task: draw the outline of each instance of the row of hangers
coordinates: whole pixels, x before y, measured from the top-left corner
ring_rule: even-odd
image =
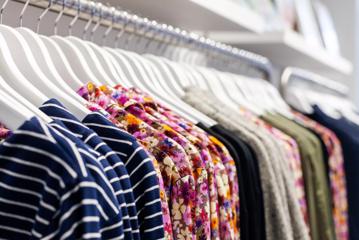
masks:
[[[69,36],[64,37],[56,35],[59,22],[68,7],[65,0],[61,0],[62,7],[57,16],[54,23],[54,35],[49,37],[39,34],[40,23],[44,17],[58,1],[50,2],[38,19],[37,33],[27,28],[22,27],[22,19],[31,0],[26,0],[19,17],[21,27],[13,28],[0,23],[0,121],[12,130],[16,129],[26,120],[36,115],[46,122],[52,121],[37,108],[50,98],[55,98],[62,102],[77,118],[82,119],[89,113],[84,100],[75,91],[90,81],[98,85],[106,84],[112,86],[120,84],[126,87],[136,87],[148,93],[158,101],[194,123],[201,122],[210,127],[217,123],[181,100],[187,87],[197,86],[214,94],[218,99],[229,107],[235,109],[240,105],[249,108],[259,116],[268,112],[275,112],[291,117],[289,108],[275,87],[269,82],[262,79],[252,78],[203,66],[194,66],[193,63],[199,63],[202,58],[202,65],[207,63],[206,58],[211,57],[214,49],[218,50],[213,42],[203,40],[196,42],[192,48],[185,48],[170,41],[165,43],[158,41],[156,34],[166,34],[151,31],[150,27],[144,29],[152,33],[152,37],[138,40],[131,38],[132,34],[123,35],[126,31],[126,24],[130,23],[135,26],[133,34],[137,31],[143,31],[143,26],[153,26],[155,23],[134,15],[128,15],[126,22],[116,36],[115,47],[101,46],[90,41],[76,37],[71,35],[72,29],[78,20],[84,5],[89,6],[97,11],[92,11],[83,31],[85,37],[89,31],[91,36],[95,35],[104,18],[101,14],[96,20],[94,12],[111,12],[112,20],[103,35],[103,43],[108,42],[107,37],[114,27],[118,10],[100,5],[84,0],[77,0],[77,12],[69,25]],[[240,61],[235,57],[239,50],[235,50],[227,48],[220,49],[214,56],[222,56],[230,50],[233,56],[228,56],[227,61]],[[267,66],[267,59],[254,55],[258,66]],[[2,15],[9,0],[5,0],[0,10],[0,20]],[[206,47],[195,48],[200,42],[204,42]],[[199,50],[204,51],[205,54],[192,53]],[[184,33],[183,31],[172,28],[174,32]],[[176,35],[171,34],[169,40],[173,39]],[[177,59],[177,63],[168,59]]]
[[[303,112],[309,114],[313,112],[313,105],[318,105],[320,109],[333,118],[339,119],[337,118],[345,117],[355,123],[359,123],[359,118],[357,114],[357,109],[356,107],[349,98],[349,88],[343,84],[324,77],[306,70],[292,67],[288,67],[283,71],[281,79],[281,85],[280,87],[282,94],[288,103]]]

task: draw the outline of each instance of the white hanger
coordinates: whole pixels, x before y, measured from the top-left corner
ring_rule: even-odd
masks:
[[[109,56],[109,53],[107,52],[102,48],[93,43],[89,42],[86,43],[92,48],[93,52],[96,56],[96,57],[99,61],[99,63],[104,71],[104,72],[108,74],[108,76],[112,81],[111,86],[115,85],[117,82],[121,81],[121,79],[117,71],[113,65],[112,61]]]
[[[48,79],[52,79],[54,83],[60,87],[72,98],[83,105],[87,102],[77,94],[74,90],[78,90],[70,87],[59,74],[54,64],[45,44],[44,44],[42,40],[37,34],[26,28],[17,28],[17,31],[22,35],[23,35],[29,45],[33,55],[39,66],[42,66],[41,69]],[[55,57],[58,58],[58,55]]]
[[[11,87],[6,82],[1,76],[0,78],[0,89],[1,89],[15,99],[34,114],[42,119],[44,122],[49,123],[53,120],[26,99]]]
[[[24,76],[20,71],[14,61],[11,54],[6,41],[0,31],[0,72],[2,73],[3,79],[6,79],[6,82],[11,86],[18,92],[36,106],[38,107],[42,105],[42,104],[49,99],[40,91],[31,84]]]
[[[46,92],[49,96],[58,98],[61,101],[77,116],[80,118],[84,117],[88,113],[86,108],[71,98],[65,93],[53,84],[44,74],[41,69],[37,64],[28,44],[22,35],[12,28],[4,25],[0,25],[0,31],[4,37],[4,39],[7,43],[12,56],[17,65],[19,69],[31,82],[34,85],[38,88],[43,92]]]
[[[40,37],[42,40],[47,49],[52,60],[58,72],[61,76],[72,89],[76,90],[80,89],[83,85],[87,83],[85,79],[79,79],[77,75],[74,72],[69,62],[65,56],[63,52],[56,42],[52,39],[48,37],[40,35]]]
[[[180,97],[180,98],[185,95],[183,88],[180,84],[180,83],[184,77],[180,78],[178,76],[176,71],[172,69],[169,68],[173,67],[165,63],[166,59],[162,57],[162,58],[151,55],[145,55],[146,59],[150,60],[151,62],[155,67],[164,77],[157,80],[157,81],[161,81],[163,87],[167,89],[167,93],[168,92],[175,95],[176,96]]]
[[[99,60],[93,50],[86,41],[80,39],[76,37],[71,36],[67,36],[69,37],[65,37],[75,46],[76,46],[79,51],[84,58],[87,64],[92,71],[92,72],[98,80],[108,84],[112,86],[114,83],[111,78],[102,67]],[[98,2],[98,8],[100,8],[100,16],[97,22],[91,31],[91,39],[93,39],[93,35],[99,26],[101,22],[102,14],[102,4]],[[93,13],[89,21],[86,26],[90,26],[90,25],[93,21]]]
[[[52,36],[51,38],[56,42],[63,52],[75,73],[81,81],[86,82],[92,82],[98,85],[102,85],[99,79],[95,76],[91,69],[88,65],[85,59],[85,58],[74,44],[67,39],[57,36]]]
[[[73,70],[61,49],[55,41],[47,36],[39,35],[49,54],[52,60],[57,71],[65,81],[72,89],[76,90],[80,89],[83,85],[87,83],[87,79],[79,79]],[[51,7],[52,1],[50,0],[48,6],[37,19],[37,34],[39,34],[41,21],[46,14],[47,14]],[[73,20],[69,23],[69,34],[71,34],[72,27],[79,16],[80,6],[80,0],[79,5],[78,13]]]
[[[185,112],[187,119],[189,115],[193,122],[202,122],[208,126],[212,126],[216,124],[216,122],[186,103],[180,98],[186,94],[181,87],[177,83],[173,78],[173,74],[169,70],[166,65],[153,65],[152,61],[150,62],[146,57],[147,64],[152,65],[152,69],[155,76],[151,77],[155,82],[162,83],[161,86],[166,92],[172,96],[176,103],[175,104],[176,108],[180,110],[182,113]],[[161,66],[163,67],[161,72]],[[177,109],[172,109],[175,111]],[[167,83],[172,82],[169,84]]]
[[[220,80],[224,83],[223,84],[225,90],[233,101],[237,103],[239,107],[240,106],[244,107],[252,112],[257,115],[261,115],[263,112],[263,110],[255,105],[247,101],[247,100],[241,89],[237,86],[236,81],[238,81],[238,76],[234,74],[224,73],[219,73],[218,75]]]
[[[201,67],[196,67],[195,69],[201,76],[202,74],[202,79],[206,85],[208,90],[215,96],[223,103],[227,105],[229,107],[233,109],[237,109],[238,105],[233,102],[228,96],[228,95],[224,90],[222,85],[217,76],[217,74],[215,71]]]
[[[6,126],[6,127],[12,131],[14,131],[18,129],[24,122],[32,118],[34,115],[15,100],[8,95],[2,90],[0,88],[0,122]]]
[[[98,58],[94,51],[87,42],[84,41],[76,37],[70,36],[66,37],[70,42],[74,44],[84,57],[85,60],[88,65],[96,77],[98,79],[104,83],[108,84],[112,86],[115,85],[111,78],[102,67]]]
[[[173,99],[175,98],[169,96],[168,92],[165,91],[162,86],[158,85],[155,88],[149,81],[157,78],[153,71],[152,67],[143,57],[137,54],[118,49],[116,50],[120,55],[122,54],[136,71],[139,75],[137,79],[137,86],[141,89],[143,89],[149,93],[156,99],[162,103],[163,105],[167,106],[188,120],[194,122],[198,122],[192,116],[188,114],[186,110],[184,105],[178,102],[178,99]]]

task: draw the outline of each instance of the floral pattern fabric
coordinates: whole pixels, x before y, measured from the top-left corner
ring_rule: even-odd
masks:
[[[110,118],[117,126],[122,128],[127,131],[139,140],[147,150],[149,150],[158,161],[165,186],[167,196],[170,196],[170,203],[171,220],[174,239],[194,239],[193,232],[194,223],[192,217],[192,210],[195,200],[195,188],[194,179],[189,159],[182,147],[172,139],[159,132],[140,119],[121,108],[113,99],[103,93],[99,88],[92,84],[89,84],[80,89],[78,93],[88,101],[97,104],[104,109],[110,114]]]
[[[192,214],[194,221],[193,235],[194,233],[197,239],[206,239],[210,237],[209,208],[208,181],[207,171],[206,170],[204,161],[201,156],[199,150],[191,142],[168,125],[146,112],[140,104],[136,102],[134,97],[126,95],[126,92],[113,89],[102,85],[100,88],[103,93],[115,100],[116,100],[119,105],[125,108],[125,110],[142,120],[161,133],[172,139],[182,146],[189,158],[195,181],[196,190],[195,203],[195,208],[193,208]]]
[[[349,238],[348,229],[348,208],[346,186],[343,155],[342,152],[341,144],[339,140],[335,134],[330,130],[309,118],[298,112],[292,111],[295,116],[295,120],[302,125],[313,130],[320,136],[324,143],[326,147],[329,157],[328,161],[329,165],[329,174],[333,204],[333,215],[335,227],[336,236],[338,240],[346,240]]]
[[[148,95],[135,88],[130,88],[126,93],[131,95],[131,99],[136,101],[142,104],[147,112],[158,117],[158,119],[163,119],[166,121],[171,122],[181,128],[186,130],[190,134],[201,140],[202,144],[202,148],[208,148],[212,161],[207,162],[207,170],[209,175],[209,179],[211,206],[211,227],[212,239],[234,239],[239,238],[239,209],[240,205],[239,198],[239,192],[237,172],[234,165],[235,164],[228,151],[223,144],[213,137],[211,137],[201,129],[177,115],[170,110],[157,103]],[[115,88],[123,92],[124,88],[121,86],[116,86]],[[230,176],[230,181],[227,177]]]

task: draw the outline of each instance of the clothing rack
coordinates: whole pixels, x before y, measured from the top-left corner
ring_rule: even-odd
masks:
[[[266,80],[271,80],[272,76],[272,67],[270,61],[265,57],[212,40],[166,24],[158,23],[123,10],[119,10],[113,7],[104,6],[103,4],[92,1],[84,0],[11,0],[17,2],[44,9],[64,15],[98,24],[111,30],[118,30],[120,36],[124,32],[136,35],[153,41],[157,41],[161,43],[198,50],[214,58],[221,59],[236,63],[226,69],[220,69],[239,73],[246,75],[250,72],[259,71]],[[6,0],[0,10],[1,16],[8,1],[10,0]],[[39,17],[37,22],[41,22],[41,17]],[[22,21],[22,15],[19,20]]]
[[[345,98],[349,96],[349,91],[348,87],[344,85],[319,75],[303,69],[291,67],[287,67],[283,72],[281,77],[280,90],[283,96],[289,86],[291,81],[296,81],[300,80],[301,83],[305,82],[315,86],[319,90],[323,90],[331,93]]]

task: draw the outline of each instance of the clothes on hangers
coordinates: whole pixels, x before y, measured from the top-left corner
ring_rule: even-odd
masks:
[[[140,105],[136,103],[134,98],[131,99],[123,92],[112,90],[106,87],[97,88],[92,83],[79,90],[79,92],[87,100],[98,104],[111,114],[116,120],[121,122],[126,129],[146,143],[147,147],[161,149],[160,153],[155,149],[152,150],[153,154],[160,159],[164,157],[162,152],[166,152],[174,161],[173,165],[178,165],[182,175],[191,177],[191,187],[195,198],[192,205],[188,205],[187,209],[190,211],[191,206],[195,206],[193,214],[198,217],[197,224],[197,228],[206,228],[205,223],[211,219],[211,233],[195,228],[187,223],[180,225],[178,230],[174,229],[174,236],[183,235],[180,227],[193,231],[193,234],[204,234],[203,237],[213,236],[211,238],[235,238],[234,231],[238,236],[237,221],[237,217],[239,214],[239,203],[238,184],[234,162],[225,147],[218,142],[214,138],[209,140],[208,150],[202,148],[202,153],[203,159],[198,153],[196,157],[191,157],[190,153],[197,153],[196,147],[169,126],[162,124],[151,115],[142,109]],[[173,198],[177,201],[190,204],[187,191],[178,190],[188,196],[183,196],[184,200],[177,200],[182,196],[174,195]],[[210,193],[210,204],[205,205],[208,198],[206,180],[207,174]],[[136,127],[140,130],[143,136],[136,134]],[[188,183],[178,187],[180,188],[187,187]],[[231,191],[237,197],[231,198]],[[158,162],[165,164],[164,159]],[[177,221],[176,217],[172,217],[173,221]],[[195,165],[194,172],[190,169]],[[188,156],[191,158],[179,158]],[[197,190],[193,187],[197,184]],[[183,232],[188,235],[191,232]],[[206,171],[208,169],[209,176]]]
[[[213,118],[247,142],[252,146],[257,156],[260,172],[261,182],[263,193],[266,239],[309,239],[309,233],[305,226],[304,220],[301,216],[297,196],[294,190],[294,178],[288,174],[290,166],[284,162],[285,158],[278,158],[279,155],[282,154],[275,144],[274,138],[271,142],[271,137],[265,130],[260,128],[249,122],[241,121],[240,116],[235,114],[224,106],[218,103],[213,96],[207,95],[200,90],[195,88],[190,88],[184,98],[185,101]],[[288,168],[280,169],[286,165]],[[297,224],[296,229],[292,228]],[[286,187],[285,184],[291,184]]]
[[[355,148],[358,143],[359,126],[346,119],[332,119],[315,106],[315,111],[309,118],[298,112],[291,112],[273,87],[257,90],[261,83],[257,78],[253,85],[243,78],[243,89],[236,85],[227,85],[237,76],[190,66],[183,68],[157,58],[160,67],[136,54],[122,53],[116,58],[102,62],[107,56],[98,48],[95,55],[87,44],[79,39],[71,39],[77,43],[68,54],[81,47],[73,63],[82,62],[78,74],[92,76],[91,82],[76,90],[64,86],[71,94],[64,98],[75,96],[70,103],[72,112],[56,99],[48,99],[38,109],[25,99],[18,102],[13,91],[8,98],[42,118],[33,117],[13,132],[0,123],[0,239],[116,239],[221,240],[343,240],[356,239],[357,231]],[[142,89],[134,87],[126,88],[121,85],[107,86],[97,79],[106,79],[106,84],[113,84],[120,79],[111,80],[104,69],[113,69],[112,78],[118,70],[124,78],[137,78],[124,82],[150,88],[153,95],[160,86],[160,103]],[[161,76],[161,83],[138,80]],[[181,79],[181,71],[189,78],[178,84],[174,81]],[[209,89],[212,93],[195,86],[187,86],[191,82]],[[58,44],[68,42],[60,37],[56,37]],[[171,84],[166,86],[165,77],[170,77]],[[35,75],[43,74],[39,66]],[[263,99],[256,104],[257,97],[263,95]],[[91,70],[97,75],[85,74]],[[123,61],[117,66],[114,61]]]
[[[354,123],[343,117],[338,119],[335,119],[325,114],[318,106],[313,106],[314,112],[307,116],[327,127],[334,132],[340,141],[343,151],[344,165],[346,180],[347,197],[348,205],[349,236],[349,239],[354,239],[358,238],[359,234],[358,229],[358,211],[357,204],[358,195],[356,189],[358,180],[356,171],[358,167],[357,166],[356,156],[358,156],[357,150],[358,142],[357,136],[358,132],[358,126]],[[348,234],[344,231],[342,236],[346,237]]]
[[[335,226],[336,235],[337,239],[348,239],[348,208],[347,195],[345,175],[343,154],[341,144],[339,140],[333,131],[314,121],[309,118],[298,112],[292,111],[295,115],[295,120],[303,126],[314,131],[320,136],[324,143],[327,157],[325,159],[329,172],[329,181],[331,189],[331,193],[333,202],[333,214]]]
[[[236,162],[237,170],[239,174],[240,217],[240,230],[242,239],[251,239],[256,240],[265,239],[264,221],[262,192],[260,182],[258,164],[252,149],[233,133],[229,131],[220,125],[215,125],[208,129],[203,123],[198,123],[197,126],[219,139],[228,149]]]
[[[35,235],[40,236],[76,236],[84,238],[90,236],[101,239],[110,239],[110,236],[128,239],[341,239],[348,239],[345,175],[339,140],[335,133],[297,112],[294,121],[278,115],[268,114],[259,118],[243,107],[238,107],[237,111],[228,108],[209,93],[195,88],[187,91],[184,100],[221,124],[208,128],[202,124],[195,125],[158,103],[147,94],[136,88],[127,89],[119,85],[112,88],[108,86],[96,86],[90,82],[77,92],[90,103],[86,106],[93,111],[81,122],[56,99],[49,100],[39,108],[54,120],[48,125],[35,118],[33,128],[19,129],[13,133],[1,125],[2,138],[0,158],[5,159],[0,165],[4,175],[0,175],[0,192],[4,211],[0,213],[0,228],[4,229],[3,237]],[[62,179],[63,171],[53,172],[41,159],[50,158],[57,167],[64,167],[84,179],[64,192],[59,180],[57,193],[52,181]],[[42,201],[42,189],[49,195],[59,195],[59,199],[74,197],[64,208],[48,213],[57,206]],[[16,231],[16,226],[22,221],[36,224],[23,224],[23,229]],[[38,168],[40,175],[33,175],[30,168]],[[33,209],[22,212],[15,211],[20,207]],[[33,156],[41,156],[33,167]],[[38,200],[29,203],[27,194]],[[66,189],[69,176],[62,180]],[[20,181],[34,181],[33,186]],[[12,147],[22,151],[6,151]],[[32,157],[25,161],[28,151]],[[76,192],[85,189],[83,195]],[[75,223],[66,223],[67,218]],[[19,170],[13,163],[19,164]],[[82,228],[85,223],[90,226]],[[344,154],[344,162],[348,156]]]

